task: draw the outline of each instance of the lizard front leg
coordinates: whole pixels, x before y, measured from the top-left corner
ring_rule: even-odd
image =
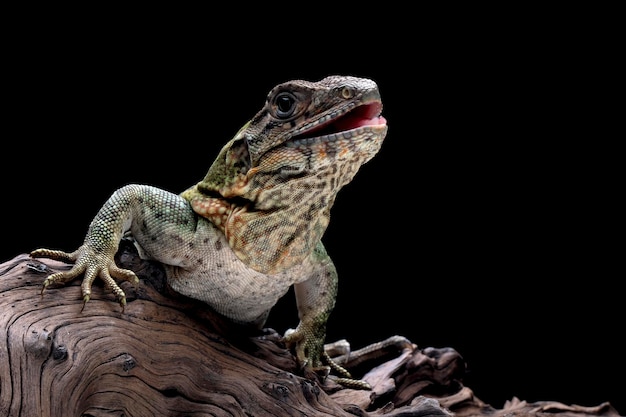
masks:
[[[339,374],[338,383],[349,387],[363,389],[370,389],[369,385],[364,381],[353,379],[349,372],[334,362],[324,350],[324,345],[326,334],[326,323],[334,307],[337,293],[338,278],[336,268],[320,242],[313,253],[314,271],[308,279],[294,285],[294,290],[300,321],[296,329],[287,331],[282,340],[293,349],[299,365],[303,368],[308,368],[319,374],[324,378],[332,371]]]
[[[84,304],[90,299],[92,285],[96,278],[102,279],[108,289],[114,293],[123,309],[126,303],[126,295],[114,279],[126,280],[134,284],[140,282],[133,271],[120,268],[115,264],[114,257],[122,237],[129,230],[138,232],[149,245],[162,230],[174,224],[192,225],[191,212],[187,203],[180,197],[154,187],[138,185],[129,185],[119,189],[110,197],[99,211],[91,223],[83,244],[75,251],[70,253],[47,249],[38,249],[31,252],[31,257],[38,258],[43,257],[73,263],[75,264],[69,271],[56,273],[47,277],[43,284],[42,293],[49,285],[67,283],[84,274],[81,286]],[[160,244],[167,250],[169,245],[165,242]],[[145,238],[149,229],[152,233],[149,238]]]

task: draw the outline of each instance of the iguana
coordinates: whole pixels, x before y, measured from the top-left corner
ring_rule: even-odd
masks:
[[[74,263],[70,270],[49,275],[44,281],[42,291],[50,285],[65,283],[84,275],[81,287],[84,304],[90,299],[92,283],[99,277],[114,294],[123,308],[127,296],[114,279],[139,283],[136,274],[115,264],[114,256],[124,235],[131,237],[142,258],[156,260],[164,265],[169,286],[176,292],[208,304],[212,309],[234,322],[263,326],[273,306],[293,285],[300,321],[296,329],[285,334],[284,342],[293,348],[299,365],[328,373],[329,359],[324,350],[327,321],[334,307],[337,293],[337,271],[321,240],[329,223],[330,211],[339,190],[351,181],[361,166],[377,154],[387,133],[387,121],[381,116],[382,104],[377,84],[373,80],[348,76],[330,76],[316,82],[297,80],[282,83],[271,89],[263,107],[222,149],[202,180],[179,195],[152,186],[132,184],[124,186],[113,193],[91,222],[84,243],[74,252],[46,249],[33,250],[30,255]]]

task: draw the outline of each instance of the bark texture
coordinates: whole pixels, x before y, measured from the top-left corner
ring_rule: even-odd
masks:
[[[465,368],[463,358],[453,349],[418,348],[400,335],[358,351],[349,359],[338,357],[356,376],[367,380],[374,388],[370,391],[349,389],[339,385],[330,377],[322,380],[315,375],[304,375],[298,370],[293,356],[280,342],[280,336],[270,328],[260,332],[233,325],[207,310],[205,306],[168,291],[160,266],[140,259],[124,244],[118,255],[118,265],[136,270],[141,281],[137,288],[122,283],[129,302],[124,311],[98,283],[94,285],[92,297],[83,310],[79,279],[63,287],[49,288],[40,296],[43,278],[53,271],[67,270],[69,265],[55,261],[30,259],[27,255],[21,255],[0,265],[0,417],[133,416],[372,416],[544,416],[558,414],[562,417],[601,416],[620,416],[609,403],[586,407],[550,402],[527,403],[514,398],[500,410],[484,403],[462,384]]]

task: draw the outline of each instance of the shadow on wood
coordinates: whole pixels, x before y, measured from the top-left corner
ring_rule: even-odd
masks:
[[[79,279],[63,287],[50,287],[40,296],[43,280],[50,272],[67,270],[70,265],[50,260],[40,261],[21,255],[0,265],[0,330],[0,416],[201,416],[461,416],[547,415],[558,412],[560,416],[620,416],[608,402],[595,407],[570,406],[553,402],[528,403],[514,399],[498,410],[482,402],[462,382],[466,365],[455,349],[421,349],[399,336],[362,350],[364,356],[338,357],[356,377],[363,377],[373,386],[371,391],[349,389],[336,384],[331,377],[322,380],[314,375],[302,375],[292,355],[280,342],[280,335],[270,328],[259,331],[236,326],[207,310],[206,306],[173,293],[166,287],[163,272],[157,264],[140,260],[128,246],[123,245],[117,257],[118,264],[136,271],[141,280],[137,288],[121,283],[129,301],[124,312],[111,295],[96,283],[91,299],[83,309]]]

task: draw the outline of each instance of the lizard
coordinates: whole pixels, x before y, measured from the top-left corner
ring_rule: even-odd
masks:
[[[202,302],[231,321],[262,328],[273,306],[293,286],[299,319],[296,329],[289,329],[281,339],[292,350],[299,366],[327,376],[333,368],[345,383],[351,375],[333,362],[324,350],[327,321],[335,305],[338,283],[337,271],[321,240],[330,221],[330,212],[339,190],[351,181],[359,169],[379,152],[388,129],[377,84],[372,79],[333,75],[317,81],[294,80],[280,83],[269,91],[263,107],[224,145],[203,179],[179,194],[144,184],[128,184],[114,191],[92,220],[82,245],[73,252],[42,248],[30,252],[32,258],[49,258],[74,264],[68,271],[53,273],[45,278],[40,294],[51,285],[61,285],[82,276],[83,309],[91,296],[91,288],[96,278],[102,279],[124,310],[127,297],[115,279],[138,284],[139,280],[134,271],[117,267],[114,257],[122,238],[129,236],[142,259],[159,261],[165,269],[168,284],[174,291]]]

